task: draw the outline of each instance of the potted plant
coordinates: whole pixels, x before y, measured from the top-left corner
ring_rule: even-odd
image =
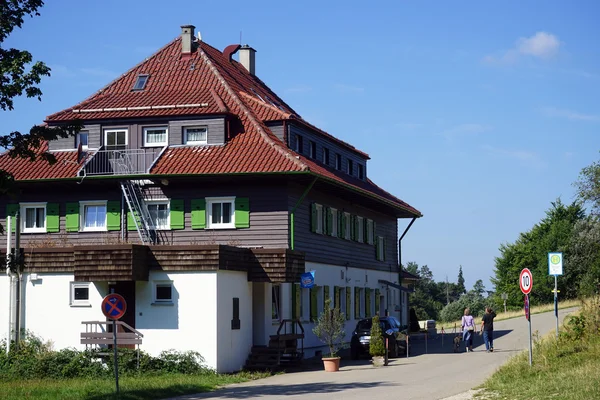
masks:
[[[331,300],[326,298],[324,309],[320,315],[314,328],[313,332],[323,343],[327,345],[330,353],[322,358],[326,372],[334,372],[339,371],[340,358],[337,353],[343,346],[342,342],[345,335],[344,325],[345,323],[345,315],[341,312],[339,308],[331,308]]]
[[[378,367],[383,366],[385,362],[384,357],[386,350],[384,345],[384,341],[379,317],[380,316],[376,315],[372,318],[372,325],[370,335],[369,352],[372,357],[373,366]]]

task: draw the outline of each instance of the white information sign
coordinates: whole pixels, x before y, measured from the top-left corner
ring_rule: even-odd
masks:
[[[563,254],[560,252],[552,252],[548,254],[548,261],[549,275],[556,276],[563,275]]]

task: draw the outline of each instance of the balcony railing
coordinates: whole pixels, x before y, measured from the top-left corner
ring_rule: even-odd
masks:
[[[123,149],[119,150],[111,149],[100,149],[94,155],[82,168],[82,175],[132,175],[147,174],[155,161],[164,149],[162,148],[144,148],[140,149]]]

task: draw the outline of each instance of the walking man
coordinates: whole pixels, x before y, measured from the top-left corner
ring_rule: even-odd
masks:
[[[496,316],[495,312],[489,307],[486,307],[485,312],[482,318],[481,332],[483,333],[483,337],[487,352],[493,352],[493,320]]]

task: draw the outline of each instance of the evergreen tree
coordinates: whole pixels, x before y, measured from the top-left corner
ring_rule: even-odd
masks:
[[[459,266],[459,271],[458,275],[457,284],[458,288],[457,289],[460,295],[466,293],[465,281],[463,275],[462,266],[463,265]]]

